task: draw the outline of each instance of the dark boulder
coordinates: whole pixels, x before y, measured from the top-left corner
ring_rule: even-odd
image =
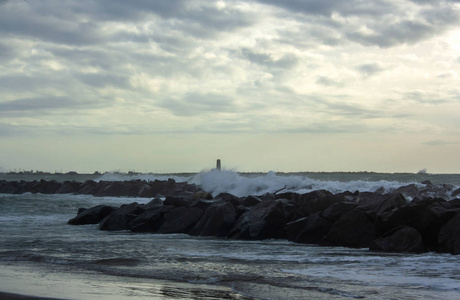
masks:
[[[157,233],[187,233],[196,224],[203,214],[202,210],[196,207],[192,207],[188,208],[184,207],[176,207],[164,215],[164,218],[162,224]]]
[[[369,218],[367,214],[359,209],[353,209],[340,217],[332,226],[322,243],[323,245],[340,246],[358,248],[369,247],[370,243],[375,239],[375,227],[373,222]]]
[[[155,233],[159,230],[163,223],[164,219],[164,215],[171,211],[177,207],[171,206],[167,206],[153,205],[151,206],[146,206],[145,211],[138,215],[134,218],[128,223],[128,229],[134,232]]]
[[[457,189],[451,193],[451,197],[456,197],[460,195],[460,188]]]
[[[355,208],[356,208],[357,204],[358,203],[354,202],[344,201],[346,202],[341,202],[333,204],[323,211],[320,214],[321,217],[331,222],[334,222],[338,220],[342,215]]]
[[[367,213],[375,220],[376,216],[392,210],[402,206],[407,203],[405,197],[400,193],[394,193],[381,195],[368,192],[366,193],[360,193],[357,208],[358,208]]]
[[[9,194],[15,194],[19,192],[20,188],[20,186],[18,182],[16,181],[2,181],[0,184],[0,193]]]
[[[167,196],[165,200],[164,201],[164,205],[172,205],[178,207],[190,207],[199,202],[199,200],[193,198],[193,194],[186,196]]]
[[[294,206],[285,199],[280,199],[276,200],[271,200],[263,201],[253,207],[248,211],[242,214],[228,234],[228,238],[248,240],[258,240],[274,238],[275,239],[284,239],[287,237],[285,228],[286,224],[290,221],[294,211]]]
[[[77,225],[96,224],[98,223],[114,211],[117,209],[111,206],[99,205],[88,209],[79,209],[79,212],[76,217],[73,218],[68,221],[68,224],[73,225]]]
[[[319,211],[307,217],[302,218],[293,222],[287,223],[286,228],[287,236],[288,240],[293,241],[298,243],[315,244],[319,244],[328,233],[333,223],[320,216]]]
[[[80,185],[80,183],[73,181],[64,181],[58,189],[56,190],[56,194],[69,194],[76,193]]]
[[[97,196],[124,196],[128,194],[129,189],[129,185],[125,182],[118,181],[114,181],[112,182],[100,182],[97,192],[95,192],[96,197]]]
[[[318,190],[303,194],[299,196],[294,198],[294,203],[297,208],[297,217],[304,217],[318,211],[324,210],[329,205],[323,205],[324,207],[318,207],[318,203],[320,203],[327,196],[333,195],[329,191],[323,190]]]
[[[458,213],[445,224],[442,227],[439,232],[438,243],[439,245],[438,252],[444,252],[453,254],[457,255],[460,254],[460,213]]]
[[[245,197],[241,202],[242,205],[247,207],[251,207],[256,205],[260,203],[262,201],[259,197],[250,195],[250,196]]]
[[[438,246],[438,237],[440,228],[452,218],[454,217],[457,212],[457,208],[449,207],[449,202],[439,198],[416,198],[410,203],[404,205],[396,209],[383,214],[377,217],[376,223],[377,233],[380,235],[400,226],[407,226],[415,228],[422,236],[424,244],[428,251],[436,251]]]
[[[382,236],[372,242],[370,246],[370,250],[389,252],[406,253],[422,253],[426,251],[422,238],[419,232],[415,229],[411,227],[407,226],[402,226],[394,229],[388,232]]]
[[[202,199],[209,200],[213,199],[213,197],[210,193],[200,190],[199,190],[195,192],[191,192],[193,193],[193,198],[196,199]]]
[[[224,201],[220,201],[209,205],[199,221],[189,233],[196,236],[211,236],[222,237],[226,236],[235,223],[237,214],[235,207],[229,202]]]
[[[123,205],[119,208],[115,210],[104,219],[102,221],[99,228],[101,230],[115,231],[122,230],[128,230],[129,228],[128,224],[132,220],[137,216],[144,212],[145,208],[137,203],[135,201],[134,203]]]
[[[233,206],[237,207],[241,203],[241,199],[238,197],[229,193],[221,193],[215,197],[214,198],[215,201],[221,201],[230,202]]]

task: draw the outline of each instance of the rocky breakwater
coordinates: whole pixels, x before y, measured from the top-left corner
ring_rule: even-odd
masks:
[[[133,232],[158,233],[183,233],[195,236],[211,236],[230,239],[255,240],[272,239],[286,239],[298,243],[365,248],[377,251],[411,253],[434,252],[460,254],[460,199],[455,198],[460,192],[447,185],[435,185],[427,182],[423,185],[408,185],[387,193],[383,189],[372,192],[346,192],[334,194],[325,190],[318,190],[303,194],[289,192],[268,194],[257,196],[238,197],[225,193],[213,197],[208,193],[197,189],[197,191],[166,196],[164,200],[156,198],[146,204],[131,203],[119,207],[101,206],[85,209],[80,209],[76,217],[67,222],[72,225],[99,224],[100,230],[129,230]]]
[[[96,196],[116,196],[139,197],[150,198],[159,195],[174,195],[192,193],[196,192],[200,190],[196,185],[183,182],[177,182],[173,179],[148,181],[142,180],[118,181],[98,181],[88,180],[84,182],[69,181],[59,182],[54,180],[48,181],[44,180],[34,181],[10,181],[0,180],[0,193],[17,194],[29,193],[54,194],[84,194]]]

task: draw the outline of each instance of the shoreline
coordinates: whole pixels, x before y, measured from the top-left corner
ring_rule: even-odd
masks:
[[[89,299],[114,300],[147,299],[151,300],[160,299],[233,299],[257,299],[251,297],[247,297],[234,291],[229,287],[222,285],[218,285],[199,283],[178,282],[169,280],[161,279],[126,277],[115,276],[84,270],[72,272],[57,265],[49,266],[40,263],[30,264],[0,264],[0,300],[78,300]]]
[[[22,294],[10,293],[0,291],[0,300],[64,300],[66,299],[58,298],[40,297],[36,296],[26,295]]]

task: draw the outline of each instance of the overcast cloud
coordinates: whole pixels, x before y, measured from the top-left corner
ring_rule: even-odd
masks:
[[[22,167],[14,149],[27,139],[32,145],[37,138],[73,139],[85,143],[93,136],[139,136],[164,140],[182,135],[204,141],[207,135],[225,137],[235,145],[247,145],[249,153],[262,150],[251,147],[245,134],[263,136],[267,146],[296,134],[296,141],[308,139],[329,140],[322,145],[340,140],[360,153],[363,141],[381,134],[381,141],[369,146],[369,152],[404,140],[403,152],[422,147],[442,149],[447,157],[458,150],[460,139],[460,123],[457,116],[460,111],[460,0],[386,0],[366,1],[260,0],[232,1],[68,0],[14,1],[0,0],[0,142],[9,145],[1,153],[0,167],[7,168]],[[352,168],[348,164],[333,166],[332,158],[345,159],[330,149],[330,156],[323,162],[324,169]],[[448,166],[447,159],[441,170],[460,173],[460,164]],[[290,150],[305,151],[306,143],[290,144]],[[370,159],[358,169],[379,169]],[[268,157],[264,162],[253,167],[270,169],[270,161]],[[321,165],[312,166],[310,161],[300,168],[321,170]],[[415,163],[421,164],[434,152],[427,152]],[[151,159],[150,164],[169,161],[159,156]],[[211,155],[220,155],[222,151],[216,146]],[[395,171],[413,167],[394,165]],[[388,162],[401,152],[397,151],[387,157]],[[201,146],[192,144],[197,153]]]

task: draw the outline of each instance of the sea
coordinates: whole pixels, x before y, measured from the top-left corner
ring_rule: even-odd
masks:
[[[147,203],[150,198],[98,197],[88,195],[58,194],[28,194],[0,194],[0,292],[63,299],[444,299],[460,299],[460,256],[434,253],[414,254],[401,254],[374,252],[368,250],[300,244],[282,240],[242,241],[205,237],[194,237],[183,234],[139,234],[126,231],[107,232],[98,230],[98,225],[70,226],[66,222],[75,216],[80,207],[87,208],[101,204],[118,206],[134,202]],[[89,179],[97,181],[142,179],[148,181],[172,178],[179,182],[195,183],[214,195],[225,192],[240,196],[272,193],[280,189],[301,193],[323,188],[332,192],[351,191],[374,191],[380,188],[390,191],[410,183],[419,184],[428,179],[434,184],[447,184],[460,188],[460,174],[397,173],[393,174],[366,172],[349,173],[345,172],[259,173],[244,173],[231,170],[208,170],[197,173],[166,174],[123,173],[87,174],[0,174],[0,180],[73,180],[82,182]]]

